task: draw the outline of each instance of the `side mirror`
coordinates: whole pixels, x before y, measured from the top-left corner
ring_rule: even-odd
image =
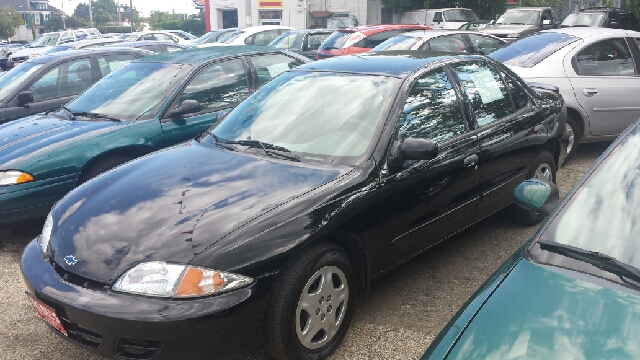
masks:
[[[620,26],[619,22],[612,21],[611,23],[610,21],[609,27],[612,28],[619,28]]]
[[[530,179],[521,183],[514,189],[513,196],[514,201],[520,206],[524,208],[541,214],[548,215],[556,208],[560,201],[559,198],[559,190],[555,184],[538,179]]]
[[[24,105],[30,103],[32,103],[34,101],[33,94],[31,91],[23,91],[19,93],[17,97],[19,105]]]
[[[179,116],[187,114],[194,113],[198,112],[202,110],[202,108],[198,101],[194,100],[184,100],[180,105],[171,109],[167,111],[165,117],[170,118]]]
[[[399,152],[401,157],[405,160],[430,160],[435,158],[438,154],[438,147],[436,143],[429,139],[417,138],[410,137],[405,139],[400,146]]]

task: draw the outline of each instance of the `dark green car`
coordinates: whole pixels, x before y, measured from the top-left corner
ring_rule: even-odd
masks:
[[[206,130],[223,114],[243,100],[258,87],[284,71],[310,61],[304,57],[285,51],[255,47],[239,46],[198,49],[154,56],[132,62],[107,76],[56,112],[31,116],[0,125],[0,223],[45,216],[55,202],[76,186],[109,169],[140,156],[193,138]]]
[[[626,131],[595,163],[558,206],[558,188],[553,185],[538,180],[522,183],[515,189],[514,199],[521,206],[545,214],[553,212],[547,221],[528,243],[508,260],[470,299],[437,337],[421,359],[640,359],[638,339],[640,332],[640,170],[640,119]]]

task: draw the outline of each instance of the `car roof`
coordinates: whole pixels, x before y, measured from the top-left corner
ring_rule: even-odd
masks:
[[[358,55],[350,55],[335,57],[302,65],[295,70],[317,71],[342,72],[384,75],[398,77],[403,77],[422,67],[427,64],[439,61],[456,58],[479,59],[486,60],[485,57],[478,55],[461,55],[458,53],[454,53],[430,51],[390,51],[371,54],[362,56]]]
[[[106,42],[111,43],[117,43],[117,41],[122,39],[114,38],[96,38],[92,39],[89,39],[72,42],[56,45],[58,47],[66,47],[70,48],[80,46],[94,44],[98,44]]]
[[[161,62],[172,63],[191,64],[197,66],[210,60],[217,58],[242,54],[247,54],[271,52],[283,52],[281,51],[270,47],[238,45],[236,46],[232,45],[230,46],[221,46],[202,48],[196,48],[169,53],[161,54],[147,57],[143,60],[146,62]]]
[[[422,29],[426,30],[430,30],[432,28],[424,25],[412,24],[382,24],[378,25],[367,25],[350,28],[340,29],[336,31],[345,32],[361,32],[362,34],[369,35],[377,33],[384,31],[391,30],[413,28],[417,30]]]
[[[330,34],[338,30],[339,29],[299,29],[297,30],[292,30],[288,32],[293,33],[301,33],[320,34]]]
[[[135,41],[117,42],[106,46],[113,47],[134,47],[132,46],[138,47],[148,45],[159,45],[163,44],[168,45],[172,45],[185,48],[190,48],[190,46],[183,44],[173,42],[169,41],[159,41],[146,40],[142,41]]]
[[[151,53],[145,50],[132,48],[126,48],[98,47],[99,48],[83,49],[72,50],[66,51],[62,51],[49,54],[42,55],[33,59],[29,61],[37,63],[46,63],[57,60],[77,57],[85,55],[88,53],[92,53],[99,54],[108,53],[117,51],[121,52],[144,53]]]
[[[633,36],[640,36],[640,32],[629,30],[598,27],[566,27],[568,28],[563,28],[546,30],[542,31],[543,33],[550,32],[562,33],[574,36],[580,38],[584,39],[589,37],[607,34],[618,35],[625,37],[630,35]]]
[[[507,9],[507,11],[510,10],[532,10],[541,11],[539,10],[553,9],[550,7],[517,7],[513,8]]]
[[[419,30],[407,32],[400,34],[405,36],[418,37],[431,38],[443,35],[460,34],[471,34],[483,36],[488,35],[486,36],[497,38],[489,34],[481,33],[477,31],[465,30],[443,30],[439,29],[437,30]]]

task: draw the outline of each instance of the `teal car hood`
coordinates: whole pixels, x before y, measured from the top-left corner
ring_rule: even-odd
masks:
[[[640,347],[637,342],[640,331],[640,293],[592,277],[589,282],[565,275],[521,259],[482,307],[459,338],[447,359],[640,359]]]
[[[94,135],[106,129],[125,124],[111,121],[80,121],[68,120],[51,115],[44,115],[40,114],[23,118],[0,125],[0,170],[13,169],[29,171],[29,162],[37,162],[42,161],[42,157],[46,155],[49,150],[63,148],[78,139]]]

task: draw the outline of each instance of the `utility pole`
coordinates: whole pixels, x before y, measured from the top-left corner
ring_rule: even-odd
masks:
[[[32,36],[34,40],[36,37],[35,24],[34,26],[35,20],[32,15],[31,9],[30,2],[29,0],[26,0],[27,10],[28,8],[29,19],[31,24]]]
[[[89,0],[89,17],[90,25],[91,29],[93,27],[92,14],[92,0]]]
[[[133,19],[134,17],[134,13],[132,5],[132,0],[130,0],[131,20],[130,18],[131,29],[131,33],[135,32],[134,31],[134,23]]]
[[[122,24],[121,19],[121,7],[119,1],[120,0],[118,0],[117,4],[117,8],[118,22],[119,26],[123,25]]]

